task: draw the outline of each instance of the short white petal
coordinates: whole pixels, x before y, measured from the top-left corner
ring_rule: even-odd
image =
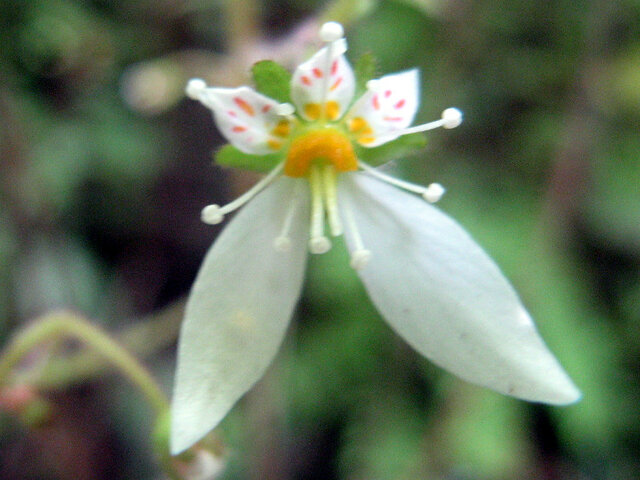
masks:
[[[312,57],[297,68],[293,75],[291,85],[291,97],[300,115],[307,120],[316,120],[313,115],[314,111],[309,109],[309,105],[317,105],[320,109],[325,102],[335,102],[338,108],[337,110],[327,109],[329,120],[336,120],[343,116],[351,102],[355,91],[355,78],[352,68],[342,53],[342,49],[334,48],[335,52],[331,59],[327,60],[328,46],[319,51]]]
[[[301,181],[283,177],[277,180],[243,208],[224,230],[206,256],[188,300],[178,348],[178,361],[172,405],[171,452],[176,454],[189,447],[214,428],[243,394],[263,375],[279,348],[302,286],[307,253],[308,192],[303,192],[291,223],[291,248],[284,252],[275,248],[273,244],[283,225],[295,182]]]
[[[367,91],[353,105],[346,117],[347,123],[350,127],[357,126],[359,131],[354,131],[362,145],[368,147],[375,147],[395,139],[412,123],[419,104],[419,79],[418,70],[415,69],[384,76],[379,79],[369,82]],[[366,121],[368,129],[360,127],[364,124],[362,120]],[[356,122],[351,122],[356,118]]]
[[[365,245],[371,252],[370,262],[358,272],[374,304],[393,328],[414,348],[435,363],[468,381],[523,399],[554,404],[567,404],[578,400],[580,393],[544,343],[514,290],[491,259],[454,220],[416,196],[408,194],[363,173],[342,175],[339,194],[348,201]],[[353,246],[353,239],[347,236],[347,243]]]
[[[282,143],[282,138],[278,138],[273,132],[278,123],[288,121],[278,114],[279,103],[257,92],[250,88],[245,86],[236,88],[205,88],[197,91],[197,97],[202,103],[213,111],[217,127],[227,140],[243,152],[254,154],[268,154],[278,150]]]

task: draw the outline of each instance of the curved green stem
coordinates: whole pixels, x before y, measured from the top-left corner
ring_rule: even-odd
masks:
[[[57,312],[45,316],[31,326],[19,333],[5,349],[0,358],[0,384],[5,383],[12,370],[29,352],[42,343],[64,337],[72,337],[77,339],[100,355],[106,360],[113,365],[137,387],[145,396],[158,416],[169,408],[168,400],[148,371],[143,367],[137,359],[110,337],[107,333],[72,312]]]

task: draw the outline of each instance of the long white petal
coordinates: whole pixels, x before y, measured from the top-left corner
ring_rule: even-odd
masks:
[[[263,375],[279,348],[301,289],[307,253],[308,193],[303,188],[290,224],[291,248],[284,252],[274,248],[274,242],[291,210],[286,207],[292,200],[296,180],[284,177],[277,180],[242,209],[222,233],[206,256],[190,295],[181,332],[172,408],[171,450],[174,455],[186,449],[215,427],[242,395]]]
[[[412,347],[435,363],[468,381],[523,399],[554,404],[567,404],[578,400],[580,393],[544,343],[514,290],[491,259],[455,221],[421,199],[386,184],[363,173],[342,175],[339,193],[349,204],[364,244],[371,252],[370,262],[358,272],[374,304],[390,324]],[[347,243],[353,248],[354,239],[347,236]]]

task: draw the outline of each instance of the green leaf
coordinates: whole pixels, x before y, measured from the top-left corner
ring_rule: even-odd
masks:
[[[355,98],[359,98],[366,90],[366,85],[368,81],[373,79],[376,75],[377,69],[377,61],[375,57],[372,53],[365,53],[359,57],[355,64],[354,69],[356,80],[356,89]]]
[[[377,166],[393,160],[408,156],[415,153],[426,146],[426,137],[421,133],[413,133],[415,134],[405,135],[378,147],[368,148],[360,146],[356,147],[356,152],[359,158],[365,162],[373,166]]]
[[[252,72],[253,78],[257,91],[269,97],[282,103],[291,102],[290,91],[291,73],[274,61],[266,60],[255,63],[252,68]]]
[[[273,169],[281,160],[281,154],[277,153],[265,155],[257,155],[244,153],[232,145],[229,143],[213,154],[216,163],[222,166],[237,168],[265,173]]]

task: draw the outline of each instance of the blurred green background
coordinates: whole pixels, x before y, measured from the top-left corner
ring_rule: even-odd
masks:
[[[443,109],[454,105],[465,112],[465,123],[456,130],[430,132],[427,150],[393,165],[402,176],[422,184],[441,182],[448,190],[439,207],[458,219],[499,264],[516,287],[547,342],[583,392],[583,401],[571,407],[554,408],[520,402],[464,383],[419,357],[384,324],[368,301],[339,243],[329,254],[311,259],[305,293],[284,346],[269,374],[236,407],[217,432],[226,446],[224,479],[397,480],[634,479],[640,477],[639,355],[640,329],[640,3],[636,0],[485,0],[321,1],[111,0],[1,0],[0,13],[0,345],[41,315],[62,307],[76,311],[120,338],[151,370],[166,392],[171,392],[175,345],[183,302],[203,256],[220,229],[199,223],[200,208],[239,194],[255,181],[255,175],[211,166],[211,152],[223,143],[206,108],[184,98],[183,87],[190,77],[200,77],[217,86],[246,84],[252,62],[269,57],[292,68],[312,52],[318,26],[329,18],[345,23],[351,60],[368,51],[378,56],[380,75],[418,66],[422,76],[422,104],[416,123],[437,118]],[[142,396],[118,375],[98,365],[34,379],[38,394],[49,403],[48,415],[34,420],[0,405],[0,473],[1,479],[155,479],[163,476],[151,448],[152,416]],[[78,353],[78,344],[59,343],[31,354],[39,364]]]

